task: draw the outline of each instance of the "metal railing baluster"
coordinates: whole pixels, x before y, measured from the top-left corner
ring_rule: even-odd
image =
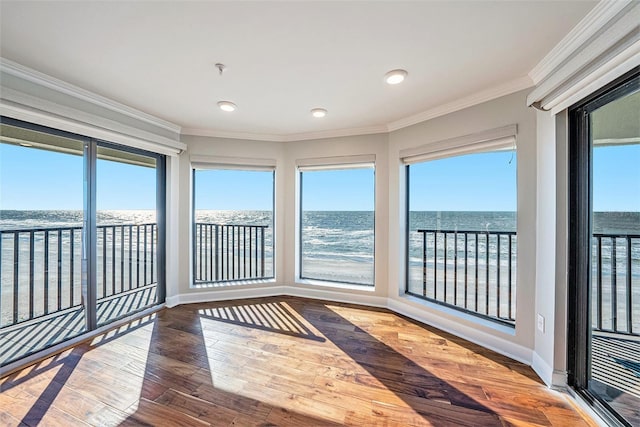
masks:
[[[49,314],[49,232],[44,230],[44,247],[43,251],[44,257],[44,275],[43,279],[44,295],[44,314]],[[0,241],[1,243],[1,236]],[[1,249],[0,252],[1,255]]]
[[[34,316],[34,300],[35,294],[34,271],[35,267],[34,263],[35,253],[35,236],[33,230],[29,234],[29,317],[27,318],[32,319]]]
[[[58,311],[61,310],[62,304],[62,229],[58,229],[57,252],[57,307]]]
[[[19,293],[19,233],[17,230],[14,234],[14,241],[13,264],[13,323],[18,323]]]
[[[626,298],[627,330],[628,333],[633,333],[633,316],[632,293],[632,243],[630,237],[626,237],[626,245],[627,249],[626,260]]]
[[[111,264],[112,270],[112,294],[116,295],[116,265],[115,267],[116,259],[116,228],[114,225],[112,228],[112,260]]]
[[[597,329],[602,330],[602,317],[603,301],[602,282],[603,278],[602,265],[602,237],[598,235],[597,240],[597,290],[596,295],[597,302],[596,306],[597,310]]]
[[[611,330],[616,332],[617,328],[617,240],[613,236],[612,241],[611,271],[611,294],[612,326]]]
[[[74,234],[74,230],[73,228],[69,230],[70,232],[69,236],[70,238],[70,274],[70,307],[74,306],[74,259],[74,239],[75,241]]]

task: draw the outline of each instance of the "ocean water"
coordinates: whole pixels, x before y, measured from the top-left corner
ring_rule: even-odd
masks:
[[[302,232],[301,277],[306,278],[358,284],[370,286],[374,286],[374,213],[370,211],[304,211],[302,217]]]
[[[353,211],[311,211],[303,213],[302,246],[303,276],[333,280],[366,283],[373,283],[374,232],[374,213]],[[409,241],[411,262],[420,262],[421,234],[414,232],[418,229],[454,230],[463,231],[516,231],[516,212],[411,212],[409,219],[410,236]],[[43,227],[80,227],[82,223],[82,211],[63,210],[59,211],[22,211],[0,210],[0,230],[27,229]],[[273,259],[273,220],[271,211],[230,211],[198,210],[196,214],[196,222],[222,224],[263,225],[268,226],[265,233],[267,258]],[[594,217],[594,233],[617,233],[640,234],[640,212],[615,212],[605,213],[597,212]],[[136,210],[132,211],[98,211],[98,225],[155,223],[155,211]],[[358,268],[358,273],[348,273],[347,268]],[[606,248],[604,258],[609,260],[610,251]],[[640,255],[634,252],[634,261]]]
[[[302,249],[303,261],[326,262],[372,264],[374,253],[374,213],[353,211],[311,211],[303,213],[303,242]],[[409,217],[410,241],[410,248],[421,246],[420,234],[413,232],[418,229],[427,229],[469,231],[516,231],[516,212],[411,212]],[[0,210],[0,230],[27,229],[46,227],[80,227],[82,223],[82,211],[63,210],[59,211],[22,211]],[[268,226],[266,233],[266,245],[272,257],[273,251],[273,220],[271,211],[225,211],[201,210],[196,212],[196,222],[222,224],[263,225]],[[640,212],[611,212],[607,213],[596,213],[594,217],[594,233],[617,233],[640,234]],[[137,210],[133,211],[98,211],[98,225],[139,224],[155,222],[155,211]],[[371,269],[370,275],[362,278],[364,282],[372,278],[373,270]],[[330,270],[335,270],[335,264]]]

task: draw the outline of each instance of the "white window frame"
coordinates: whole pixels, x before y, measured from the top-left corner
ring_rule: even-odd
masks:
[[[189,230],[190,241],[189,274],[191,288],[229,287],[230,286],[264,284],[273,284],[276,280],[276,248],[278,243],[276,229],[276,179],[277,160],[269,158],[257,158],[203,155],[190,155],[190,185],[191,191],[190,216],[191,220]],[[216,281],[196,283],[193,269],[195,253],[194,249],[195,203],[195,183],[193,179],[196,170],[224,170],[273,172],[273,192],[272,197],[273,201],[272,214],[272,276],[268,278],[248,279],[241,279],[230,281]]]
[[[354,155],[314,158],[297,159],[295,163],[296,165],[296,184],[295,203],[296,207],[295,260],[295,277],[297,283],[313,285],[331,286],[359,290],[368,290],[372,291],[375,289],[376,277],[375,273],[376,267],[376,247],[375,243],[376,237],[376,208],[375,203],[377,187],[375,178],[376,158],[375,154],[366,154],[362,155]],[[365,284],[304,277],[302,275],[302,188],[301,176],[303,172],[323,171],[350,170],[353,169],[374,169],[374,223],[373,227],[374,235],[373,275],[371,284]]]

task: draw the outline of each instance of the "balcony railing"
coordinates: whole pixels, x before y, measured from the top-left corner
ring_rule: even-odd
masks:
[[[78,307],[82,304],[81,289],[82,227],[57,227],[8,230],[0,230],[0,306],[1,310],[0,327],[16,324],[57,312]],[[149,224],[103,225],[97,227],[97,295],[98,301],[153,284],[157,279],[157,224]]]
[[[194,250],[193,262],[194,282],[199,283],[227,282],[241,280],[250,280],[270,278],[265,265],[267,256],[266,248],[266,231],[269,226],[202,223],[196,223],[193,242]]]
[[[598,233],[593,235],[592,252],[592,326],[594,330],[621,334],[640,335],[640,234],[604,234]]]
[[[416,231],[422,236],[422,293],[408,292],[413,295],[477,315],[510,324],[515,323],[516,265],[516,247],[517,237],[516,232],[492,231],[437,230],[420,229]]]

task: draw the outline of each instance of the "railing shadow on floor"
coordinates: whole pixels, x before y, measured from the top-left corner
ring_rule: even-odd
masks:
[[[130,322],[106,333],[94,338],[91,342],[87,341],[76,345],[70,349],[61,352],[34,364],[32,366],[0,378],[0,393],[7,392],[20,385],[41,375],[45,375],[49,371],[57,370],[44,390],[38,395],[21,422],[27,425],[39,425],[47,412],[85,354],[121,337],[135,330],[155,322],[156,314],[151,314]]]
[[[203,308],[199,309],[198,313],[201,317],[230,324],[247,327],[320,342],[326,342],[324,338],[314,333],[305,323],[300,320],[282,303],[278,301],[269,302],[259,301],[248,303],[235,303],[231,302],[223,306]]]

